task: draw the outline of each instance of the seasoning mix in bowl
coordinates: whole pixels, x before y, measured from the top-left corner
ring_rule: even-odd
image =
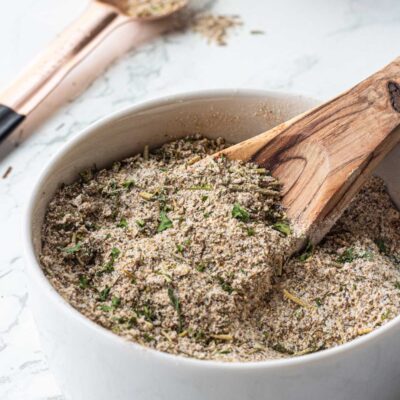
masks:
[[[74,307],[93,321],[128,339],[162,351],[196,358],[226,361],[256,361],[300,355],[339,345],[370,332],[400,313],[400,214],[392,203],[379,177],[370,180],[321,244],[315,248],[309,247],[287,260],[293,240],[290,225],[280,204],[280,185],[266,170],[256,165],[208,156],[226,147],[224,139],[209,139],[196,135],[171,142],[152,152],[146,147],[143,153],[114,163],[110,169],[82,171],[80,181],[60,188],[49,204],[42,230],[41,264],[45,273],[58,292]]]

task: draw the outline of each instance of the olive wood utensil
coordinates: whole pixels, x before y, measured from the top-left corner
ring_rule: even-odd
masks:
[[[396,129],[400,122],[400,57],[390,64],[343,94],[266,132],[224,150],[217,155],[223,154],[229,158],[254,162],[270,171],[282,184],[282,201],[293,227],[294,234],[303,239],[308,238],[312,243],[316,243],[327,233],[376,166],[400,140],[400,129]]]
[[[87,8],[81,16],[58,37],[39,57],[5,92],[0,94],[0,143],[14,131],[61,83],[71,71],[75,68],[97,48],[101,42],[119,27],[135,20],[142,22],[152,21],[166,17],[184,7],[186,3],[182,2],[180,6],[156,16],[135,18],[124,13],[122,9],[118,8],[114,0],[91,0]]]

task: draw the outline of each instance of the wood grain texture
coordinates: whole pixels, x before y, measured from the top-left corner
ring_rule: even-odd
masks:
[[[396,129],[400,123],[400,58],[340,96],[314,109],[251,139],[228,148],[221,153],[230,158],[254,162],[270,170],[283,184],[283,203],[297,233],[309,238],[314,242],[319,241],[332,226],[347,206],[365,180],[384,157],[400,140],[400,130]]]

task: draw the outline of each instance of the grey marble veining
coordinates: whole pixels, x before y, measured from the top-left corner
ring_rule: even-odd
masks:
[[[162,37],[132,51],[115,63],[78,98],[66,104],[7,156],[0,161],[0,178],[9,165],[14,168],[7,178],[0,180],[0,400],[63,400],[62,396],[44,358],[29,308],[23,264],[20,234],[22,210],[37,175],[46,160],[79,131],[103,116],[137,102],[165,95],[191,90],[228,87],[242,87],[286,91],[326,99],[344,90],[400,54],[397,38],[400,34],[400,2],[393,0],[338,0],[334,1],[312,0],[264,0],[215,0],[205,4],[215,12],[241,15],[244,25],[232,34],[226,47],[210,46],[200,37],[192,33],[177,33]],[[83,0],[56,1],[52,0],[19,0],[2,4],[0,31],[0,49],[9,55],[0,63],[0,88],[4,88],[16,74],[47,42],[82,10]],[[265,35],[250,35],[252,29],[265,30]]]

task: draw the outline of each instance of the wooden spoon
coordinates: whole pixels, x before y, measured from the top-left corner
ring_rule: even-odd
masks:
[[[25,119],[30,116],[42,102],[53,92],[74,69],[81,63],[113,32],[118,28],[133,21],[146,23],[165,18],[178,11],[187,5],[187,0],[177,0],[172,8],[162,8],[153,15],[131,16],[123,5],[129,1],[125,0],[90,0],[87,8],[77,20],[56,38],[48,47],[5,92],[0,94],[0,143],[8,137]]]
[[[229,158],[254,162],[268,169],[283,185],[283,205],[292,224],[295,235],[303,239],[308,238],[312,243],[316,243],[326,234],[348,205],[353,197],[378,164],[400,140],[400,129],[396,129],[400,123],[400,70],[400,57],[387,66],[348,91],[332,100],[255,137],[226,149],[217,154],[223,154]]]

